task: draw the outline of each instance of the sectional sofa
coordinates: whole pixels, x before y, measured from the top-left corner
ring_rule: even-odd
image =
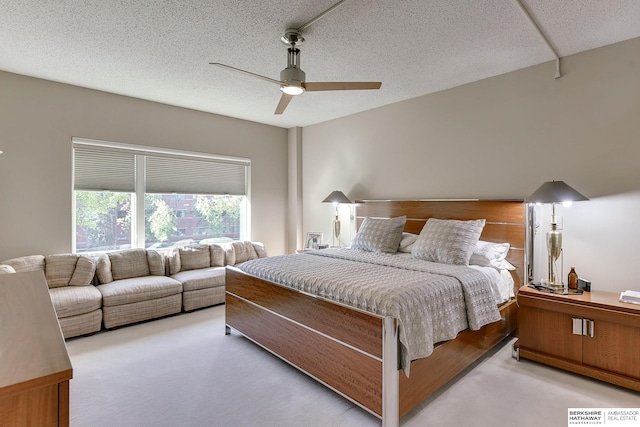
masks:
[[[0,274],[31,271],[42,271],[46,279],[51,297],[63,334],[65,338],[94,333],[104,328],[109,329],[120,326],[223,303],[225,287],[225,265],[235,265],[248,260],[267,256],[264,245],[258,242],[235,241],[221,245],[215,244],[195,244],[172,249],[167,255],[151,249],[132,249],[105,253],[96,258],[75,254],[35,255],[16,258],[0,262]]]

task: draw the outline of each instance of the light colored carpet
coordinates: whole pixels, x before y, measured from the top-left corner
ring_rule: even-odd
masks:
[[[70,388],[71,427],[152,426],[279,426],[380,426],[379,420],[237,334],[224,336],[224,305],[69,340],[67,344],[74,370]],[[511,345],[514,340],[509,339],[401,420],[402,427],[493,426],[567,426],[567,407],[640,407],[640,394],[600,382],[527,361],[518,362],[511,357]]]

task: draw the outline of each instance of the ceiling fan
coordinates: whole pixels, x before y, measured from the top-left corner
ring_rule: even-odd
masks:
[[[280,85],[281,92],[283,92],[275,111],[276,115],[282,114],[294,96],[299,95],[306,91],[363,90],[380,89],[382,82],[307,82],[305,79],[305,72],[299,67],[299,60],[300,50],[296,47],[303,43],[304,39],[298,29],[288,29],[282,37],[282,42],[289,46],[287,50],[288,52],[287,67],[280,74],[280,80],[274,79],[220,63],[209,63],[212,65],[235,71],[273,83]]]

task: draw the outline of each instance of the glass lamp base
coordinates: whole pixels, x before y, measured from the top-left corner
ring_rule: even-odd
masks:
[[[555,293],[564,294],[566,289],[565,286],[562,282],[553,282],[546,279],[541,280],[541,284],[551,290]]]

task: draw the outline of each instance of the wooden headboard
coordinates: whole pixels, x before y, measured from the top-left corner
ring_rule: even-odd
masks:
[[[388,218],[402,216],[407,216],[405,231],[410,233],[419,234],[427,220],[431,218],[464,220],[485,219],[486,223],[480,239],[492,242],[507,242],[511,245],[507,260],[517,268],[512,272],[515,282],[515,291],[525,283],[526,274],[525,263],[526,208],[522,200],[362,200],[356,202],[356,219],[358,228],[365,217]]]

